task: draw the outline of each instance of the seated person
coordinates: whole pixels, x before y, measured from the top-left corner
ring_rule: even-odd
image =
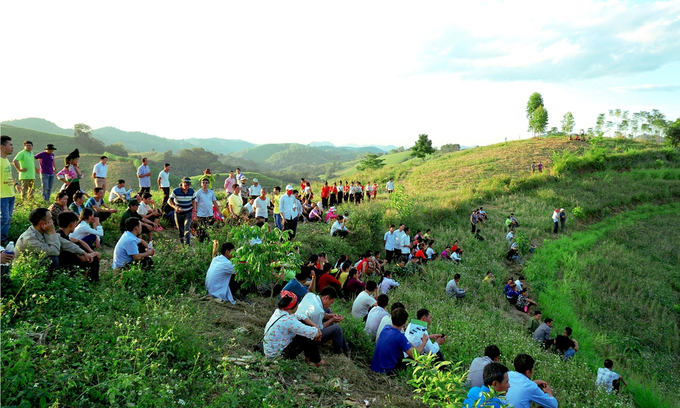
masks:
[[[484,386],[475,387],[471,388],[463,405],[464,408],[472,408],[479,407],[498,408],[508,406],[507,400],[501,395],[497,395],[492,398],[488,398],[486,394],[493,389],[495,393],[500,394],[506,393],[510,387],[508,372],[508,368],[497,362],[491,362],[484,367],[482,374]]]
[[[389,302],[389,298],[386,294],[382,294],[378,296],[377,302],[377,306],[372,308],[368,313],[364,330],[371,338],[375,340],[377,331],[382,320],[385,316],[389,316],[391,314],[386,309]]]
[[[29,219],[31,225],[18,239],[15,248],[17,255],[21,255],[25,253],[43,254],[50,259],[51,263],[50,270],[59,267],[60,244],[59,236],[56,232],[51,212],[46,208],[36,208],[30,212]]]
[[[558,401],[553,397],[553,393],[551,387],[543,380],[532,380],[535,361],[530,355],[524,354],[519,354],[514,361],[514,365],[515,371],[508,372],[509,386],[506,395],[507,402],[518,408],[528,408],[533,402],[545,408],[558,408]]]
[[[509,215],[505,221],[506,229],[512,229],[518,226],[518,225],[515,219],[513,222],[514,217],[513,215]]]
[[[73,212],[79,215],[84,207],[85,197],[84,199],[85,194],[81,191],[79,191],[73,194],[73,202],[69,205],[68,209]]]
[[[230,302],[232,304],[236,304],[230,289],[230,282],[235,273],[232,262],[230,260],[235,247],[231,242],[226,242],[220,245],[219,255],[213,258],[206,274],[205,283],[206,290],[208,291],[209,295],[221,300]]]
[[[535,310],[533,314],[533,318],[529,319],[528,323],[526,324],[526,328],[525,333],[529,335],[529,336],[533,336],[534,332],[537,330],[541,323],[542,314],[540,310]]]
[[[516,285],[512,278],[509,278],[506,285],[505,284],[504,293],[508,302],[512,304],[516,304],[519,294],[515,289]]]
[[[322,336],[320,340],[320,344],[324,344],[329,341],[332,341],[335,354],[347,354],[349,351],[342,328],[339,324],[335,324],[343,321],[344,317],[338,314],[331,313],[330,307],[334,302],[338,295],[334,288],[330,287],[326,287],[318,295],[314,293],[307,293],[300,303],[296,314],[300,320],[309,319],[313,325],[321,331]]]
[[[352,316],[357,319],[363,319],[365,320],[371,308],[377,304],[377,295],[378,297],[377,285],[375,281],[370,280],[366,284],[365,289],[358,294],[352,306]]]
[[[333,224],[330,231],[330,236],[334,237],[338,236],[343,238],[352,233],[352,232],[347,229],[345,225],[345,216],[339,215]]]
[[[127,204],[131,197],[130,194],[133,189],[126,190],[125,185],[125,180],[121,179],[116,184],[111,190],[109,196],[109,204]]]
[[[322,336],[321,330],[317,327],[313,326],[307,318],[303,324],[296,312],[298,308],[298,296],[291,292],[283,291],[277,307],[264,329],[263,348],[264,355],[268,358],[274,358],[281,354],[288,359],[294,359],[303,350],[306,360],[318,367],[323,364],[318,351],[317,345]]]
[[[436,259],[437,255],[436,251],[434,249],[434,241],[429,240],[431,241],[426,241],[427,243],[427,248],[425,252],[425,254],[428,260],[432,260]]]
[[[604,368],[598,368],[597,374],[596,385],[605,388],[606,393],[611,393],[613,389],[617,393],[619,392],[621,383],[627,386],[627,384],[622,376],[610,370],[613,368],[613,361],[609,359],[605,359],[604,364]]]
[[[418,310],[416,319],[412,319],[406,329],[405,334],[410,343],[415,347],[419,347],[424,338],[425,347],[421,350],[423,354],[432,354],[437,356],[435,361],[444,361],[444,357],[440,347],[445,341],[446,337],[442,334],[428,334],[428,324],[431,323],[431,315],[428,309],[422,309]]]
[[[109,208],[104,202],[104,195],[105,193],[102,187],[96,187],[94,190],[94,196],[88,199],[85,204],[85,208],[92,208],[95,212],[95,216],[102,222],[109,218],[111,214],[119,212],[118,210]]]
[[[383,294],[387,294],[388,291],[393,287],[398,287],[399,283],[392,279],[392,273],[389,271],[384,271],[383,275],[378,283],[379,291]]]
[[[344,284],[343,289],[345,293],[346,298],[350,298],[356,296],[360,293],[365,289],[366,285],[357,278],[357,270],[353,268],[349,270],[348,277]]]
[[[557,352],[563,356],[564,361],[568,361],[575,355],[578,350],[578,344],[576,340],[570,338],[573,330],[569,327],[565,327],[563,334],[555,337],[554,343],[554,347]]]
[[[492,287],[495,287],[495,277],[492,273],[491,270],[488,270],[484,279],[483,280],[484,283],[487,283],[492,285]]]
[[[451,254],[450,249],[448,245],[442,252],[440,256],[440,259],[443,260],[450,260],[450,258]]]
[[[283,287],[282,292],[285,291],[291,292],[297,295],[299,299],[303,299],[308,292],[314,292],[316,289],[316,273],[308,266],[304,265],[300,267],[300,272],[295,275],[295,279],[291,280]]]
[[[139,204],[137,212],[143,220],[147,221],[153,224],[154,228],[154,231],[161,231],[164,229],[159,225],[159,220],[161,216],[161,212],[157,209],[154,201],[151,194],[146,191],[142,196],[142,200]]]
[[[507,252],[506,256],[506,260],[510,261],[515,260],[517,261],[519,265],[522,265],[521,258],[516,246],[514,242],[515,247],[514,245],[511,249]]]
[[[459,263],[461,262],[461,258],[462,250],[458,249],[456,249],[451,255],[451,260],[457,263]]]
[[[388,326],[392,326],[391,313],[398,309],[405,309],[405,306],[400,302],[394,302],[390,308],[390,313],[382,318],[378,327],[375,338],[377,341],[383,329]],[[405,334],[405,325],[401,331]]]
[[[84,208],[80,215],[77,226],[71,235],[72,238],[83,241],[92,248],[99,248],[101,243],[101,239],[104,235],[103,229],[99,222],[99,219],[95,216],[95,212],[90,208]]]
[[[320,209],[318,205],[316,205],[311,211],[309,214],[309,218],[308,216],[310,222],[318,222],[323,221],[323,213]]]
[[[152,233],[154,229],[154,224],[151,222],[142,218],[138,213],[139,205],[138,201],[135,199],[131,199],[128,203],[128,208],[121,216],[120,224],[120,228],[121,232],[125,232],[127,227],[126,226],[126,220],[130,218],[135,218],[139,219],[141,224],[142,230],[141,234],[148,234],[149,242],[152,238]]]
[[[425,333],[421,339],[420,347],[414,348],[402,332],[402,330],[408,320],[408,313],[403,309],[397,309],[392,312],[391,317],[392,322],[391,326],[386,326],[380,333],[372,359],[371,370],[378,373],[385,373],[390,374],[405,369],[407,364],[403,362],[403,358],[404,353],[409,357],[413,358],[413,350],[422,351],[427,343],[428,337]]]
[[[485,241],[485,238],[480,234],[480,230],[478,229],[477,228],[474,238],[481,242]]]
[[[421,260],[420,258],[413,256],[412,256],[409,261],[407,267],[406,265],[406,269],[409,275],[422,274],[420,273],[424,274],[425,272],[420,262]]]
[[[400,257],[397,261],[397,266],[394,268],[393,273],[395,277],[402,276],[406,276],[412,274],[406,266],[406,263],[403,258]]]
[[[517,298],[516,307],[519,310],[525,313],[529,313],[530,308],[534,305],[538,305],[536,302],[528,298],[528,289],[526,288],[521,289]]]
[[[151,258],[155,253],[155,249],[149,249],[147,243],[140,238],[142,231],[142,224],[140,219],[135,217],[130,217],[125,220],[125,232],[121,236],[114,249],[112,265],[113,269],[127,268],[134,264],[140,265],[142,270],[148,271],[153,268],[153,261]]]
[[[478,357],[473,360],[470,367],[466,382],[466,386],[473,387],[481,387],[484,385],[483,372],[486,366],[491,363],[498,362],[501,354],[499,348],[495,345],[488,345],[485,349],[483,357]]]
[[[94,282],[99,281],[99,274],[101,255],[99,252],[94,252],[88,244],[81,240],[69,237],[76,228],[79,218],[75,213],[68,211],[60,213],[57,220],[59,225],[57,232],[59,236],[60,243],[59,266],[64,267],[75,266],[84,270],[86,278]],[[76,272],[71,272],[72,277]]]
[[[463,249],[459,247],[458,241],[456,239],[451,247],[451,253],[455,252],[458,250],[459,250],[461,255],[463,253]]]
[[[533,334],[532,338],[543,345],[546,350],[550,348],[554,344],[554,340],[551,336],[551,332],[553,325],[553,320],[550,318],[546,318],[544,321]]]
[[[448,282],[446,286],[446,292],[449,296],[454,297],[454,296],[459,299],[464,298],[466,295],[467,290],[465,289],[458,288],[458,284],[460,280],[461,276],[459,273],[456,273],[453,279]]]
[[[68,199],[68,195],[65,191],[61,191],[56,194],[55,202],[52,203],[48,209],[52,214],[52,219],[57,221],[59,213],[66,211],[70,211],[67,205]]]
[[[329,286],[334,288],[338,294],[341,294],[342,289],[342,285],[339,280],[335,278],[331,272],[333,266],[329,263],[324,263],[322,267],[322,271],[320,275],[317,279],[317,291],[320,291]]]

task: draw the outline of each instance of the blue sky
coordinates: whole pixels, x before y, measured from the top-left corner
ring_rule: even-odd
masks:
[[[632,112],[657,109],[673,120],[680,116],[680,0],[653,2],[575,0],[570,2],[486,1],[463,5],[450,2],[345,2],[336,4],[315,2],[114,2],[2,2],[4,34],[0,40],[5,58],[0,67],[0,119],[5,120],[34,116],[49,119],[66,128],[81,121],[94,127],[111,126],[173,138],[194,137],[238,138],[256,143],[330,141],[336,143],[412,145],[419,133],[428,133],[436,145],[451,143],[482,145],[529,136],[524,113],[529,94],[542,93],[552,126],[557,126],[565,112],[572,111],[578,129],[592,127],[598,114],[617,108]]]

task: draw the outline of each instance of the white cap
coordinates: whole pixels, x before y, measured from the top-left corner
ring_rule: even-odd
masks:
[[[258,183],[259,182],[257,178],[253,178],[253,180],[251,180],[255,183]]]
[[[286,190],[290,190],[291,191],[293,190],[293,186],[289,184],[289,185],[286,186]]]

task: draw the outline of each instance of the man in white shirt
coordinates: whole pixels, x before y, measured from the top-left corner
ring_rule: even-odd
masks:
[[[308,319],[321,331],[322,335],[320,342],[322,345],[331,339],[334,348],[334,352],[347,354],[349,349],[345,340],[342,328],[338,323],[344,320],[343,316],[337,314],[331,313],[330,307],[334,302],[338,296],[336,291],[333,287],[327,286],[317,295],[310,292],[306,294],[297,309],[296,314],[301,320]]]
[[[207,235],[207,228],[215,223],[214,214],[216,210],[219,215],[220,211],[220,206],[213,191],[208,188],[209,182],[208,178],[205,177],[201,179],[201,188],[195,192],[196,211],[196,215],[198,219],[197,238],[202,243]]]
[[[347,229],[345,225],[345,221],[344,216],[340,215],[333,224],[330,231],[330,235],[333,237],[338,236],[343,238],[352,233],[352,232]]]
[[[352,315],[354,318],[366,320],[368,314],[371,308],[377,304],[377,286],[376,282],[371,280],[367,282],[366,287],[356,298],[353,304],[352,309]]]
[[[251,198],[255,198],[259,197],[262,189],[262,186],[259,185],[259,181],[257,178],[253,178],[253,184],[249,189],[249,197]]]
[[[422,344],[423,335],[427,335],[427,340],[425,346],[422,351],[422,355],[427,353],[436,355],[437,357],[435,361],[444,361],[443,355],[440,349],[441,344],[445,343],[445,335],[441,334],[428,334],[428,324],[431,323],[431,315],[428,309],[420,309],[417,313],[417,318],[412,320],[406,328],[405,335],[414,347],[418,347]]]
[[[405,262],[409,261],[409,256],[411,252],[411,248],[412,246],[410,237],[409,232],[410,234],[410,227],[404,227],[403,232],[399,237],[398,240],[401,251],[401,255]]]
[[[267,223],[268,220],[268,209],[270,205],[271,201],[269,197],[267,197],[267,191],[265,188],[261,188],[260,194],[254,201],[253,205],[255,212],[255,217],[260,219]]]
[[[106,186],[107,168],[108,170],[107,164],[108,156],[100,156],[100,162],[94,165],[93,170],[93,176],[95,187],[100,187],[106,191]]]
[[[386,260],[389,265],[395,254],[395,240],[396,236],[394,223],[389,226],[389,231],[384,234],[384,246],[386,254]]]
[[[125,185],[125,180],[120,179],[110,192],[109,199],[110,204],[127,204],[130,198],[129,194],[130,194],[131,190],[126,190]]]
[[[164,164],[164,169],[159,172],[157,183],[158,181],[158,187],[162,190],[164,195],[162,203],[160,209],[161,211],[166,212],[165,208],[169,198],[170,194],[170,183],[169,176],[170,166],[169,162]]]
[[[375,340],[377,331],[381,322],[383,318],[390,315],[386,308],[389,302],[389,297],[385,294],[380,294],[377,299],[377,306],[372,308],[368,313],[364,330],[371,338]]]
[[[394,191],[394,185],[393,180],[391,177],[386,185],[386,188],[389,194],[393,193]]]
[[[150,192],[150,188],[151,186],[150,182],[151,172],[150,168],[148,165],[148,160],[145,156],[142,160],[142,165],[138,168],[137,172],[137,176],[139,181],[140,190],[139,194],[141,195],[145,192]]]
[[[279,209],[283,224],[283,231],[291,231],[289,238],[291,240],[295,237],[299,212],[299,206],[298,201],[293,194],[293,185],[286,185],[286,194],[280,197],[279,205]]]
[[[219,256],[214,257],[207,272],[205,282],[205,286],[210,296],[235,304],[236,303],[231,292],[230,285],[232,277],[235,274],[232,262],[230,260],[232,257],[231,251],[233,251],[235,247],[232,243],[226,242],[221,244]],[[219,243],[218,241],[214,241],[214,253]]]

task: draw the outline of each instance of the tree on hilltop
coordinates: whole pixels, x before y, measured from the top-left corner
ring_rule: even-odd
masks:
[[[376,154],[367,153],[358,165],[356,166],[357,170],[362,171],[368,169],[377,169],[381,168],[385,166],[384,159],[381,158]]]
[[[91,153],[100,154],[104,153],[105,149],[105,144],[101,141],[92,137],[91,134],[93,130],[91,127],[83,123],[79,123],[74,125],[74,138],[77,145],[82,152],[87,153]]]
[[[528,129],[533,132],[534,136],[538,133],[545,131],[548,123],[548,115],[547,111],[544,107],[544,102],[540,93],[534,92],[530,97],[527,104],[526,115],[529,124]]]
[[[574,118],[572,113],[568,111],[564,116],[562,122],[561,120],[562,127],[562,131],[566,134],[571,134],[575,125],[575,123]]]
[[[411,156],[416,156],[414,157],[421,158],[424,162],[425,156],[432,154],[437,150],[432,146],[432,141],[429,139],[427,134],[420,134],[418,139],[415,144],[411,149]]]

